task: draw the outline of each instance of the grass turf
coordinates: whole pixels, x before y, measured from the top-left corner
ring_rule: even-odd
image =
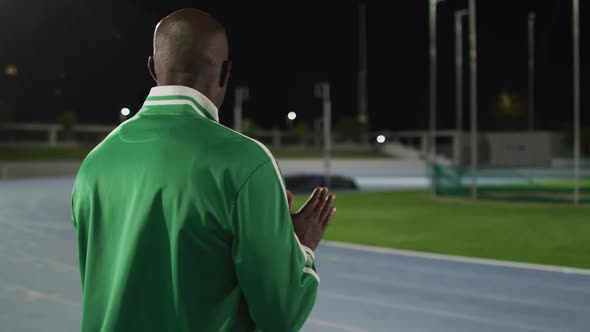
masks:
[[[337,211],[326,235],[326,239],[378,246],[475,257],[585,268],[590,268],[590,208],[561,205],[523,204],[466,201],[434,198],[426,191],[408,191],[400,192],[340,193],[336,200]],[[297,197],[297,206],[303,203],[306,197]]]

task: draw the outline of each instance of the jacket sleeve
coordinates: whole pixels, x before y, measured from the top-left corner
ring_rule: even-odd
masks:
[[[239,285],[245,296],[252,317],[258,328],[264,331],[296,331],[300,329],[309,315],[315,302],[319,278],[315,270],[313,251],[300,243],[295,234],[289,210],[283,181],[275,162],[271,160],[257,168],[238,192],[233,210],[234,237],[232,250]]]

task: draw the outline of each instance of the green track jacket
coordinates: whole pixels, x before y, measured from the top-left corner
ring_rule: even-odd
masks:
[[[78,173],[72,193],[72,214],[78,237],[80,271],[83,291],[82,332],[217,331],[295,331],[301,328],[314,306],[319,279],[315,269],[313,251],[301,244],[295,235],[286,197],[284,181],[276,162],[265,146],[218,123],[217,108],[204,95],[193,89],[181,86],[160,86],[152,89],[140,112],[117,128],[86,157]]]

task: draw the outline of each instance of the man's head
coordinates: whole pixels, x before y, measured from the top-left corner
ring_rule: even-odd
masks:
[[[218,107],[222,104],[225,95],[231,67],[231,63],[228,59],[228,43],[225,30],[219,22],[206,13],[196,9],[182,9],[171,14],[160,21],[156,27],[154,35],[154,49],[153,56],[149,58],[149,68],[152,76],[158,85],[181,85],[190,87],[198,90],[206,96]]]

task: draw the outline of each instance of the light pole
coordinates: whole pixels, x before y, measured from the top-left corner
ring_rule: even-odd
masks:
[[[315,85],[315,96],[322,99],[323,103],[323,125],[324,157],[324,166],[325,170],[324,181],[324,186],[328,187],[330,186],[331,170],[331,144],[332,146],[331,137],[331,117],[330,84],[326,82],[320,82]]]
[[[456,75],[455,79],[456,89],[456,123],[457,133],[456,140],[457,140],[455,153],[456,159],[455,161],[456,165],[460,165],[462,159],[463,137],[463,36],[462,19],[468,14],[466,9],[455,12],[455,51],[456,59],[455,63],[456,69]]]
[[[359,64],[358,85],[359,121],[364,124],[368,124],[368,116],[367,87],[367,57],[366,34],[366,5],[364,2],[360,2],[358,11],[359,17]]]
[[[581,153],[580,130],[580,58],[579,27],[579,0],[573,0],[573,26],[572,30],[573,38],[573,88],[574,122],[574,203],[579,205],[580,199],[580,161]]]
[[[529,131],[535,131],[535,100],[534,95],[535,91],[534,86],[535,88],[535,13],[530,11],[528,18],[528,125]]]
[[[436,122],[437,86],[437,41],[436,37],[437,33],[436,22],[437,5],[445,0],[429,0],[429,42],[430,72],[429,70],[430,80],[429,121],[430,131],[429,139],[429,159],[432,173],[431,176],[433,194],[436,195],[435,174],[436,139]]]
[[[478,156],[477,135],[478,131],[477,122],[477,62],[476,13],[476,0],[469,0],[469,30],[470,52],[470,103],[471,137],[471,173],[472,177],[471,186],[471,195],[472,199],[477,199],[478,194],[477,189],[477,170]]]
[[[234,110],[234,130],[238,132],[242,132],[242,108],[243,102],[247,100],[249,96],[249,91],[247,87],[236,87],[235,91]]]

